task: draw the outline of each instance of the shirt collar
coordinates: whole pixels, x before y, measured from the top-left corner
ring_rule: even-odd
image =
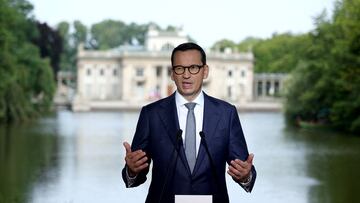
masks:
[[[176,90],[175,97],[176,103],[178,106],[182,106],[186,104],[187,103],[189,103],[189,101],[188,101],[177,91]],[[199,94],[192,102],[197,104],[198,105],[204,105],[204,95],[202,90]]]

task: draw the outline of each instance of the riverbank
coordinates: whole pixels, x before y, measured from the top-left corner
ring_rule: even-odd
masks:
[[[90,101],[92,102],[80,103],[75,103],[69,107],[75,112],[90,111],[125,111],[123,110],[130,111],[138,111],[144,106],[152,102],[139,102],[133,101],[135,102],[115,101]],[[278,112],[282,111],[282,103],[279,101],[253,101],[245,103],[238,104],[234,104],[238,110],[238,111],[243,112]]]

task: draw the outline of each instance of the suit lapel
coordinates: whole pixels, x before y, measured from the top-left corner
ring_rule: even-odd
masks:
[[[204,93],[204,104],[203,123],[203,127],[202,131],[203,131],[207,142],[209,147],[211,146],[210,144],[213,136],[214,136],[220,117],[220,113],[217,107],[216,101],[212,100],[209,96]],[[205,156],[208,156],[204,146],[201,142],[199,150],[198,155],[193,173],[193,176],[195,176],[197,171],[200,167]],[[211,148],[209,148],[209,151],[211,151]]]
[[[174,93],[167,99],[163,100],[163,101],[160,105],[161,107],[159,111],[159,117],[161,118],[162,122],[166,128],[167,134],[171,140],[175,147],[176,145],[176,135],[179,129],[180,129],[179,124],[176,105],[175,98],[175,93]],[[189,168],[186,157],[185,152],[183,145],[182,144],[179,150],[179,155],[188,173],[191,174],[190,168]],[[183,130],[183,134],[185,133]]]
[[[158,112],[163,124],[165,127],[167,131],[167,133],[172,142],[175,144],[176,140],[176,134],[179,129],[178,119],[175,101],[175,95],[173,94],[168,98],[163,100],[163,101],[160,105],[161,107]]]

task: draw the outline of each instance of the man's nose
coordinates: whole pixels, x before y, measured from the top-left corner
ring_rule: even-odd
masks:
[[[183,74],[184,79],[185,78],[189,78],[191,75],[191,74],[188,68],[185,68],[185,70]]]

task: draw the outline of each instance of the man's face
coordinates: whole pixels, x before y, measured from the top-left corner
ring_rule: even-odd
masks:
[[[200,66],[204,65],[197,74],[191,74],[187,68],[186,68],[184,73],[180,75],[176,74],[173,70],[171,73],[171,78],[175,83],[177,87],[178,92],[183,96],[189,101],[194,100],[201,90],[203,79],[206,79],[208,76],[208,66],[201,63],[201,53],[197,50],[188,50],[186,51],[178,51],[174,53],[173,67],[177,66],[181,66],[188,67],[192,65],[200,65]]]

